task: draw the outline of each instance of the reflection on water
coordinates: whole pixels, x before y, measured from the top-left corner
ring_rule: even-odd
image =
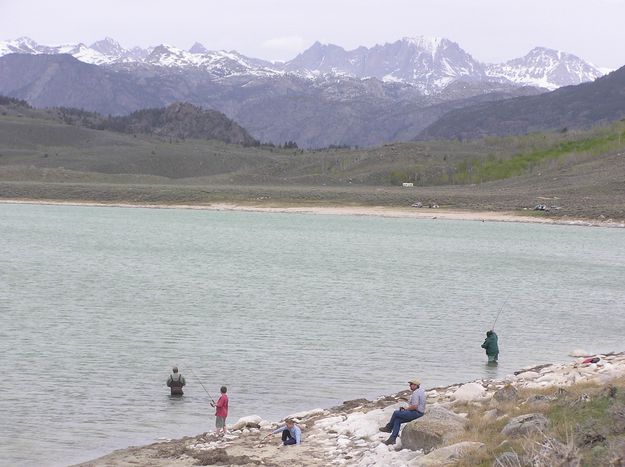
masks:
[[[0,362],[10,377],[1,378],[0,457],[11,465],[64,465],[98,456],[114,449],[149,442],[159,437],[177,437],[204,432],[214,427],[214,410],[200,382],[214,395],[226,384],[230,398],[230,424],[241,416],[253,414],[276,420],[296,411],[335,405],[345,400],[404,391],[406,377],[419,377],[426,388],[483,378],[500,378],[528,364],[567,360],[570,350],[583,347],[590,352],[620,350],[625,329],[622,290],[625,279],[625,237],[622,230],[522,224],[279,214],[52,206],[0,205]],[[487,366],[481,342],[505,302],[496,326],[504,353],[497,367]],[[188,381],[183,398],[172,399],[164,382],[175,364]]]

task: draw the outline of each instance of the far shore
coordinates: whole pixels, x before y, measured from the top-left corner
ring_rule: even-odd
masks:
[[[510,211],[481,211],[424,207],[420,208],[408,207],[342,205],[344,206],[282,204],[274,205],[244,204],[223,202],[217,203],[195,204],[162,204],[123,202],[110,202],[50,200],[10,199],[0,199],[0,204],[58,205],[67,206],[81,206],[168,209],[180,209],[218,211],[258,212],[281,213],[294,213],[322,215],[370,216],[396,218],[431,219],[474,221],[487,222],[513,222],[589,226],[614,227],[625,228],[625,224],[609,220],[605,221],[594,219],[572,218],[557,218],[541,217]]]

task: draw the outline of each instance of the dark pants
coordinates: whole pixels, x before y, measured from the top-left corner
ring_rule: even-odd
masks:
[[[392,429],[391,436],[396,438],[399,434],[401,424],[412,421],[425,415],[421,412],[416,410],[395,410],[388,425]]]
[[[292,445],[296,444],[296,440],[292,436],[289,430],[287,429],[286,429],[282,431],[282,440],[284,445]]]

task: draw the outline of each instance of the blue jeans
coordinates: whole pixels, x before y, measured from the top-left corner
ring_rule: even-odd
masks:
[[[392,428],[391,436],[396,438],[399,434],[401,424],[412,421],[421,417],[424,415],[422,412],[415,410],[395,410],[388,425]]]
[[[488,362],[491,363],[497,363],[498,359],[498,354],[494,355],[488,355]]]
[[[288,429],[284,429],[282,433],[282,440],[284,445],[292,445],[296,444],[296,439],[292,437]]]

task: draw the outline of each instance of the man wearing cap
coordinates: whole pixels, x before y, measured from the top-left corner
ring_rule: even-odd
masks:
[[[382,432],[391,433],[390,437],[384,442],[388,445],[394,445],[399,434],[401,424],[412,421],[423,416],[425,411],[426,401],[425,391],[420,386],[420,381],[417,379],[412,379],[409,383],[412,393],[410,398],[408,407],[402,407],[398,410],[394,411],[389,423],[379,429]]]

